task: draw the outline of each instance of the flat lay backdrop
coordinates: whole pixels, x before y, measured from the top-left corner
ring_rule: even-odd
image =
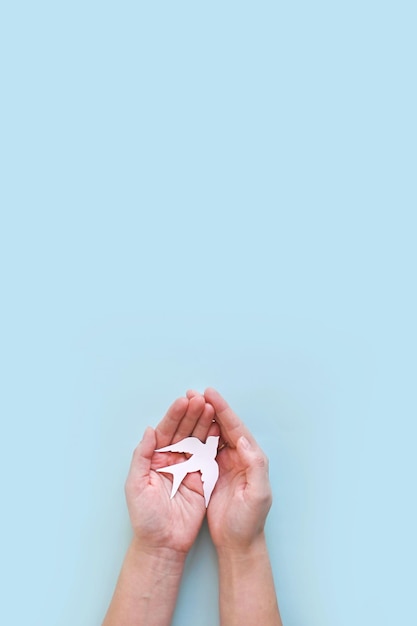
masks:
[[[0,118],[1,426],[1,623],[10,626],[99,626],[109,602],[131,533],[122,489],[133,449],[148,424],[155,425],[171,402],[190,387],[217,386],[248,425],[269,456],[274,502],[268,521],[267,533],[284,626],[379,626],[415,623],[416,517],[415,505],[416,337],[416,10],[412,1],[214,2],[45,1],[4,3],[0,9],[1,114]],[[186,567],[173,625],[218,625],[216,557],[204,526]]]

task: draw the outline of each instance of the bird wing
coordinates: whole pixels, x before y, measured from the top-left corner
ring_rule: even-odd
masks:
[[[183,480],[188,472],[188,465],[189,461],[184,461],[186,462],[176,464],[158,469],[155,471],[169,473],[173,475],[173,480],[171,494],[171,499],[173,498]]]
[[[215,486],[218,479],[219,473],[219,467],[217,463],[214,459],[205,462],[201,470],[201,477],[203,484],[203,489],[206,507],[207,508],[212,492]]]
[[[201,452],[204,445],[198,438],[194,437],[188,437],[174,444],[155,450],[157,452],[174,452],[194,454]]]

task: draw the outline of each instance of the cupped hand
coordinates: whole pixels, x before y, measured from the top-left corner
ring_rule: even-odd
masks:
[[[213,428],[214,409],[201,394],[196,394],[191,398],[179,398],[172,405],[156,429],[147,427],[142,440],[135,450],[125,488],[129,513],[135,537],[146,550],[170,549],[180,553],[187,553],[197,536],[206,512],[200,473],[191,473],[186,476],[174,497],[171,500],[172,476],[155,471],[165,466],[184,461],[185,455],[171,452],[162,453],[155,450],[172,444],[191,435],[199,438],[204,441]]]
[[[207,512],[209,528],[213,542],[218,549],[244,549],[254,544],[262,536],[266,518],[272,502],[272,496],[268,473],[268,459],[249,431],[216,390],[209,388],[204,393],[206,403],[214,407],[216,421],[220,427],[221,437],[228,444],[218,454],[216,459],[219,465],[219,478],[211,498]]]

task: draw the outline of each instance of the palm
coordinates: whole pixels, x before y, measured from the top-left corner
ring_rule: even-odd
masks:
[[[208,508],[208,519],[209,527],[214,544],[218,547],[233,548],[237,546],[250,545],[263,529],[265,520],[271,504],[271,497],[266,467],[262,457],[257,457],[258,468],[258,480],[254,481],[253,469],[247,462],[243,460],[236,449],[228,448],[217,457],[220,467],[220,476]]]
[[[144,540],[149,540],[154,546],[161,545],[185,552],[189,550],[195,539],[201,526],[206,510],[204,502],[201,479],[198,472],[187,475],[174,497],[171,499],[172,478],[156,471],[163,466],[185,461],[185,456],[177,454],[155,454],[152,459],[149,481],[145,489],[137,490],[129,505],[129,509],[134,530],[140,527],[140,533]]]
[[[237,453],[236,449],[226,448],[217,457],[217,461],[219,465],[219,478],[211,498],[207,513],[210,532],[215,545],[219,545],[230,539],[234,529],[238,529],[242,512],[241,504],[244,499],[244,493],[246,482],[246,469],[243,465]]]

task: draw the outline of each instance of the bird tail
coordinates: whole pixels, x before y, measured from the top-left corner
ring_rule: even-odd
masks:
[[[164,467],[156,470],[159,472],[169,473],[173,475],[173,481],[171,494],[170,498],[172,499],[177,491],[181,483],[185,477],[188,472],[186,468],[181,467],[187,463],[179,463],[173,465]]]

